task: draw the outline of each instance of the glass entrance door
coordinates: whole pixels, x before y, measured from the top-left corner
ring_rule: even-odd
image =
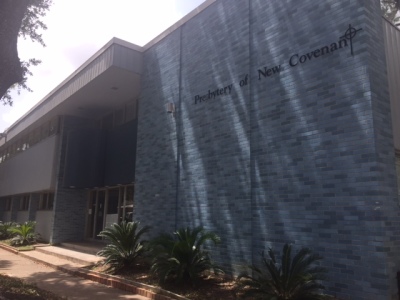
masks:
[[[121,186],[110,188],[96,189],[91,191],[89,197],[87,218],[86,237],[92,239],[101,239],[98,235],[103,229],[110,226],[114,223],[118,223],[124,220],[128,221],[132,221],[132,217],[134,206],[133,196],[134,194],[134,185],[128,185],[126,186]]]
[[[95,224],[95,234],[94,238],[96,239],[100,239],[102,238],[97,235],[103,230],[104,218],[105,207],[106,195],[106,191],[104,190],[99,190],[97,193],[96,213]]]

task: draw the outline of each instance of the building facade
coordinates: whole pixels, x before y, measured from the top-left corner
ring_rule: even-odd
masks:
[[[131,217],[153,228],[152,234],[184,227],[201,225],[219,234],[223,242],[211,254],[229,272],[235,274],[245,265],[259,262],[261,252],[271,246],[278,251],[286,243],[312,248],[324,257],[323,265],[329,270],[326,286],[329,293],[341,299],[398,299],[396,275],[400,268],[400,218],[396,153],[400,150],[399,118],[400,32],[382,18],[378,1],[326,1],[317,4],[313,1],[209,0],[146,46],[140,47],[115,39],[110,42],[26,115],[7,130],[7,141],[0,147],[0,207],[4,220],[36,220],[42,236],[52,243],[96,238],[99,231],[109,224]]]

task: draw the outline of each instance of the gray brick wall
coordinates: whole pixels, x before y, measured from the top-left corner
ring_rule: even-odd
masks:
[[[181,72],[182,73],[181,94],[182,103],[176,120],[180,123],[180,157],[181,165],[177,227],[203,225],[206,229],[216,231],[224,242],[218,248],[213,255],[223,266],[238,269],[247,261],[251,261],[251,251],[250,247],[252,234],[251,221],[250,156],[250,117],[248,112],[249,86],[240,89],[238,83],[245,78],[246,74],[250,74],[248,37],[249,33],[248,14],[248,3],[244,1],[232,3],[228,1],[221,1],[209,8],[182,27]],[[195,95],[203,96],[216,91],[224,88],[224,94],[195,104]]]
[[[219,0],[146,52],[142,94],[140,98],[135,200],[136,204],[135,218],[153,226],[153,233],[185,226],[201,225],[220,234],[223,242],[212,255],[234,274],[245,263],[258,262],[260,252],[270,247],[279,250],[285,242],[312,248],[325,257],[323,264],[330,270],[326,284],[330,293],[342,299],[397,299],[396,273],[400,266],[397,256],[399,241],[399,213],[394,153],[379,1],[306,1]],[[348,46],[318,57],[307,57],[307,53],[339,41],[350,25],[360,30],[352,40],[353,56]],[[167,102],[175,102],[178,109],[174,119],[166,113],[165,106]],[[290,67],[289,58],[296,54],[306,61]],[[260,76],[259,69],[271,76]],[[221,94],[209,96],[218,89]]]
[[[136,161],[135,190],[135,208],[133,218],[140,221],[144,225],[153,225],[157,228],[162,228],[169,232],[176,228],[176,220],[177,158],[178,154],[177,139],[177,123],[173,115],[166,112],[166,103],[174,103],[178,107],[180,96],[180,75],[179,71],[180,57],[180,32],[178,29],[167,38],[154,46],[144,54],[145,60],[143,78],[152,80],[143,80],[142,92],[139,104],[139,116],[140,122],[138,130],[140,134],[137,139],[138,159],[151,149],[157,154],[140,161]]]

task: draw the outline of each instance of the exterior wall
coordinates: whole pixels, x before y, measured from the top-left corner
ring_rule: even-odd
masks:
[[[29,221],[29,212],[27,211],[20,211],[17,213],[17,217],[16,222],[21,224],[26,222]]]
[[[397,299],[396,273],[400,267],[398,258],[399,215],[393,139],[382,27],[378,1],[325,1],[323,5],[315,5],[315,1],[260,1],[219,0],[146,51],[142,93],[139,106],[138,140],[136,166],[135,219],[153,227],[153,233],[189,225],[201,225],[220,234],[223,242],[212,256],[229,269],[237,273],[241,265],[260,262],[259,253],[269,247],[279,250],[285,242],[312,248],[325,257],[324,264],[330,271],[326,284],[330,293],[342,299]],[[339,49],[339,41],[350,28],[358,31]],[[166,113],[165,104],[173,101],[178,109],[174,117]],[[322,47],[337,44],[338,49],[328,54],[320,55]]]
[[[400,30],[393,25],[389,21],[383,20],[384,36],[387,65],[388,66],[387,70],[388,74],[391,105],[391,111],[393,126],[395,146],[396,150],[400,150],[400,85],[398,84],[400,81]]]
[[[3,216],[1,220],[4,222],[11,222],[11,212],[7,211],[3,213]]]
[[[27,193],[34,191],[46,190],[54,188],[54,165],[55,153],[57,146],[58,136],[56,135],[48,138],[10,159],[0,164],[0,196],[16,194]]]
[[[53,211],[37,211],[36,216],[36,225],[35,229],[36,233],[39,233],[40,235],[41,240],[46,241],[44,242],[49,242],[51,238],[51,236],[53,225],[54,220],[53,215]]]
[[[50,238],[50,243],[55,244],[68,241],[79,241],[84,238],[85,228],[85,223],[87,203],[87,191],[80,189],[70,189],[63,186],[66,162],[66,153],[68,141],[68,135],[69,131],[79,128],[84,128],[87,126],[91,126],[91,122],[87,120],[79,118],[65,116],[62,120],[60,147],[58,151],[58,156],[55,197],[54,198],[54,210],[53,208],[54,217],[52,231]]]
[[[176,120],[179,125],[179,152],[180,168],[177,227],[202,225],[208,230],[218,232],[224,242],[213,255],[225,266],[238,271],[252,259],[251,245],[252,227],[250,165],[250,145],[249,84],[240,89],[236,85],[250,73],[250,56],[249,39],[250,29],[248,19],[250,4],[246,1],[219,1],[182,27],[181,68],[181,101]],[[194,105],[195,95],[205,95],[218,89],[227,87],[226,94]],[[197,39],[192,39],[194,33]]]
[[[154,223],[150,220],[157,220],[157,227],[170,231],[175,229],[176,216],[177,186],[177,175],[176,171],[177,161],[176,126],[178,126],[174,118],[166,113],[165,105],[170,102],[175,103],[179,98],[180,75],[179,71],[180,57],[180,31],[175,31],[166,39],[154,46],[143,55],[145,60],[141,100],[139,100],[139,116],[137,146],[137,158],[143,159],[140,163],[136,158],[135,189],[135,202],[134,219],[140,220],[144,223]],[[143,155],[152,148],[157,154],[149,153],[150,157],[144,159]]]

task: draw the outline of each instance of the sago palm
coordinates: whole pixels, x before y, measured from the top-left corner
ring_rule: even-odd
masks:
[[[13,234],[8,230],[11,228],[16,226],[16,224],[12,222],[4,222],[4,223],[0,221],[0,240],[2,240],[9,239]]]
[[[223,272],[220,268],[213,264],[207,251],[201,249],[207,241],[212,241],[215,245],[221,240],[215,233],[207,232],[201,227],[197,227],[193,229],[188,228],[180,229],[172,234],[162,234],[153,241],[153,263],[151,269],[159,278],[161,283],[168,279],[172,279],[176,282],[186,282],[194,284],[204,271],[212,270],[215,272]]]
[[[328,297],[320,293],[324,288],[318,281],[324,279],[325,269],[314,264],[323,258],[317,254],[313,254],[311,250],[307,248],[302,248],[292,259],[292,249],[291,245],[285,244],[282,252],[281,265],[278,264],[274,253],[270,248],[268,252],[269,258],[265,258],[264,253],[262,255],[263,270],[253,265],[251,269],[254,275],[242,274],[238,277],[239,286],[244,296],[259,296],[263,299],[278,300],[314,300],[325,299]]]
[[[15,236],[15,237],[12,238],[11,243],[13,245],[26,245],[32,243],[36,241],[35,228],[36,223],[32,221],[30,221],[23,223],[24,224],[14,226],[8,229],[9,232]]]
[[[99,236],[105,238],[109,243],[101,250],[96,254],[102,257],[105,257],[104,264],[109,266],[108,271],[116,272],[123,268],[132,266],[140,255],[144,252],[143,242],[141,238],[143,234],[149,231],[149,227],[139,228],[139,222],[128,222],[124,221],[119,224],[115,223],[110,226],[99,233]]]

